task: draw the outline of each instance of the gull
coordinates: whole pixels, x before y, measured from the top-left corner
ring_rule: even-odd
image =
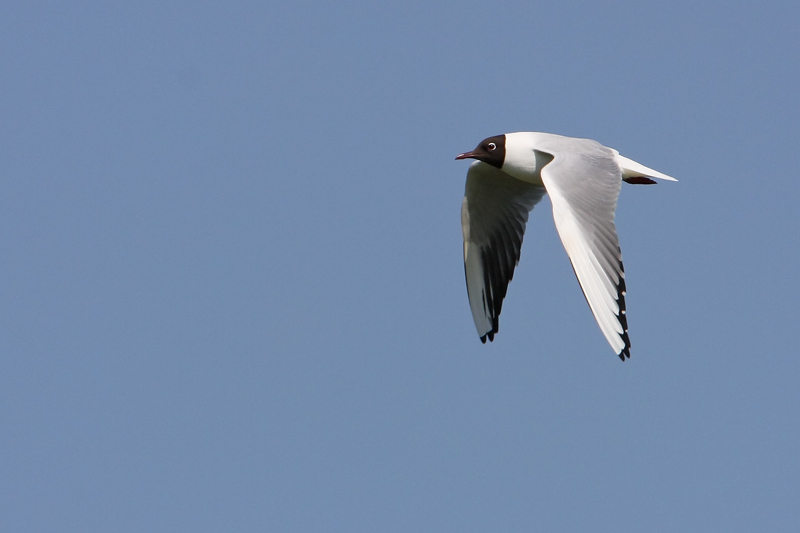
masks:
[[[475,159],[468,169],[462,209],[465,272],[468,295],[475,326],[482,342],[492,341],[498,331],[499,317],[508,286],[520,257],[520,251],[529,213],[545,194],[549,194],[556,228],[587,302],[603,334],[612,348],[623,361],[631,356],[625,303],[626,287],[621,251],[614,221],[616,205],[622,181],[633,184],[655,184],[654,178],[672,181],[676,179],[644,166],[593,140],[536,132],[516,132],[486,138],[472,151],[459,154],[456,159]]]

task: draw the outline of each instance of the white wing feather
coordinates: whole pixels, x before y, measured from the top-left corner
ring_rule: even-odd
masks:
[[[621,358],[630,357],[630,344],[625,313],[625,281],[619,242],[614,222],[614,215],[623,173],[616,161],[614,151],[594,144],[581,152],[552,152],[553,160],[541,170],[542,180],[551,199],[556,227],[587,301],[596,320],[608,342]]]
[[[529,212],[545,193],[545,188],[523,182],[490,165],[476,161],[469,168],[462,208],[462,229],[464,240],[464,258],[467,287],[471,310],[477,331],[482,341],[492,340],[498,329],[498,321],[508,284],[519,261],[522,242]]]

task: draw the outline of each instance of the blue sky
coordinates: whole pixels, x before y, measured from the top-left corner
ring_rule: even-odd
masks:
[[[798,311],[800,266],[797,149],[800,132],[797,2],[730,2],[717,9],[693,2],[337,2],[7,2],[0,15],[0,493],[0,530],[25,531],[796,531],[800,524]],[[616,215],[627,276],[632,359],[620,363],[593,321],[554,229],[548,199],[534,210],[494,344],[481,345],[472,324],[463,276],[459,212],[467,164],[453,158],[489,135],[514,131],[544,131],[595,139],[681,181],[650,187],[623,186]]]

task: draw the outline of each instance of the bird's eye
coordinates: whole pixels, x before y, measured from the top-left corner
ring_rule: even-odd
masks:
[[[494,151],[496,148],[496,144],[494,143],[489,143],[487,146],[488,150],[490,151]]]

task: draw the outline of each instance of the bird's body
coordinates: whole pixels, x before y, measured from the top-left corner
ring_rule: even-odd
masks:
[[[614,220],[617,199],[622,181],[639,184],[656,183],[651,178],[676,180],[622,156],[618,152],[595,141],[537,132],[518,132],[487,138],[474,150],[460,155],[456,159],[478,159],[469,168],[462,210],[465,270],[469,300],[475,324],[482,341],[492,340],[497,332],[499,316],[508,285],[520,256],[520,250],[529,212],[546,193],[550,195],[556,227],[587,301],[606,339],[621,358],[630,357],[630,342],[627,331],[624,270]]]

